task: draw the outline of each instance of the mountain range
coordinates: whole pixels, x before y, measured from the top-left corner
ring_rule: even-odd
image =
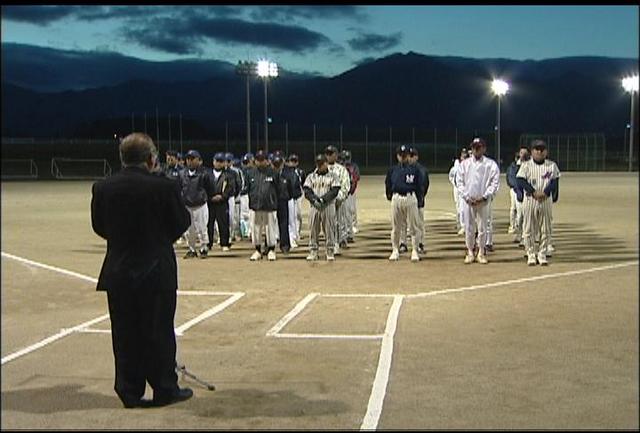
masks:
[[[629,101],[620,84],[620,78],[638,70],[638,59],[595,57],[574,57],[544,60],[478,59],[426,55],[409,52],[395,54],[363,63],[337,76],[325,77],[282,71],[281,76],[269,82],[268,93],[269,114],[274,123],[352,125],[405,126],[491,130],[496,121],[496,100],[489,88],[491,77],[501,77],[511,83],[511,90],[501,101],[502,126],[513,130],[555,133],[593,132],[620,132],[629,120]],[[211,135],[212,125],[226,122],[243,123],[245,118],[245,81],[235,73],[235,63],[212,60],[184,60],[165,62],[152,62],[108,52],[78,52],[8,43],[2,43],[2,136],[7,137],[104,137],[116,122],[144,113],[153,118],[157,109],[161,116],[181,114],[193,135]],[[254,77],[251,81],[252,120],[259,121],[263,118],[263,82]]]

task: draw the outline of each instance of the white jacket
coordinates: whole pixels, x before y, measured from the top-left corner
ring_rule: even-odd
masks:
[[[497,193],[499,188],[499,169],[497,163],[492,159],[484,156],[476,160],[475,156],[470,156],[460,163],[456,175],[456,185],[459,193],[464,200],[485,198],[490,199],[494,197]]]

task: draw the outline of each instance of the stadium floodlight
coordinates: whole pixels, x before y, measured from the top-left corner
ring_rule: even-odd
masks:
[[[268,153],[268,122],[267,99],[267,85],[269,78],[274,78],[278,77],[278,67],[275,62],[271,62],[267,60],[258,60],[256,71],[258,76],[262,78],[264,83],[264,128],[265,142],[264,151]]]
[[[491,84],[491,88],[493,92],[497,97],[497,115],[496,138],[496,156],[497,154],[496,162],[500,168],[500,141],[501,119],[500,113],[501,97],[505,95],[509,90],[509,84],[505,81],[501,79],[494,79]]]
[[[637,94],[639,90],[639,77],[636,73],[636,75],[623,78],[622,81],[622,86],[626,92],[630,93],[631,99],[631,105],[630,122],[629,121],[630,128],[629,151],[628,171],[632,171],[632,165],[633,147],[635,136],[635,130],[634,126],[635,120],[635,94]]]
[[[251,145],[250,108],[250,91],[249,86],[250,82],[250,78],[254,75],[256,70],[256,66],[255,62],[247,61],[239,61],[236,67],[236,73],[245,76],[246,92],[246,129],[247,149],[247,153],[251,152]]]

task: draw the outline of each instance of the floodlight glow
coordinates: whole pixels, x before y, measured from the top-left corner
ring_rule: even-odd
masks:
[[[501,96],[507,93],[509,89],[509,84],[506,82],[500,79],[494,79],[491,86],[492,90],[496,95]]]
[[[638,92],[639,88],[639,77],[640,76],[636,75],[635,76],[627,77],[623,79],[622,80],[622,85],[625,90],[626,91],[630,93],[637,92]]]
[[[278,68],[276,63],[265,60],[260,60],[257,64],[257,75],[264,78],[267,77],[278,77]]]

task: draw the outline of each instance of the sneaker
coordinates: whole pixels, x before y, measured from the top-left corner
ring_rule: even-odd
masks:
[[[399,253],[404,253],[408,251],[407,245],[403,243],[401,243],[399,247]]]
[[[553,245],[549,245],[547,248],[546,252],[546,256],[549,257],[551,257],[555,251],[555,247],[554,249]]]
[[[334,261],[335,259],[334,255],[331,251],[327,251],[326,260],[329,261]]]
[[[456,233],[459,235],[463,235],[465,234],[465,230],[466,229],[462,228]]]
[[[545,254],[538,254],[537,258],[538,262],[541,266],[545,266],[548,265],[548,262],[546,257]]]
[[[391,261],[395,261],[399,260],[399,251],[395,249],[394,249],[389,257],[390,262]]]
[[[494,248],[492,244],[490,244],[485,246],[485,251],[490,252],[494,252]]]
[[[479,255],[478,253],[477,258],[478,263],[483,264],[487,264],[488,262],[486,255],[480,254]]]
[[[199,252],[201,260],[207,257],[208,255],[208,249],[206,248],[201,248]]]
[[[527,264],[529,266],[535,266],[537,263],[535,255],[531,254],[532,255],[528,255]]]
[[[318,253],[315,251],[311,252],[310,252],[308,256],[306,258],[307,261],[314,261],[318,260]]]
[[[344,240],[339,243],[339,247],[343,249],[348,249],[349,247],[346,240]]]
[[[464,264],[470,264],[474,262],[475,260],[475,256],[471,253],[468,252],[465,257],[464,262]]]
[[[226,252],[230,251],[230,247],[226,246],[224,246],[223,248],[222,246],[222,251],[225,252]]]
[[[290,248],[293,249],[298,247],[298,245],[296,241],[295,240],[291,240],[290,243]]]
[[[339,245],[335,245],[334,248],[334,255],[341,255],[341,251]]]
[[[413,248],[411,255],[411,260],[412,262],[416,262],[420,261],[420,256],[419,258],[418,250],[414,249]]]
[[[353,233],[356,234],[360,231],[359,230],[357,226],[353,226]]]
[[[507,233],[507,234],[511,234],[515,233],[515,229],[513,227],[509,227]]]
[[[347,243],[353,243],[355,242],[353,237],[348,237],[347,239]]]
[[[521,239],[519,235],[517,233],[513,238],[512,242],[515,243],[519,243],[517,244],[521,243]]]
[[[191,248],[185,255],[183,258],[186,259],[197,257],[197,254],[195,250],[191,250]]]
[[[261,252],[256,250],[251,256],[250,259],[252,261],[256,261],[261,259],[262,257],[262,256]]]
[[[275,250],[270,250],[267,255],[268,260],[271,261],[275,261],[276,259],[276,255]]]
[[[426,249],[425,249],[423,244],[419,244],[418,251],[418,253],[422,255],[426,254]]]

